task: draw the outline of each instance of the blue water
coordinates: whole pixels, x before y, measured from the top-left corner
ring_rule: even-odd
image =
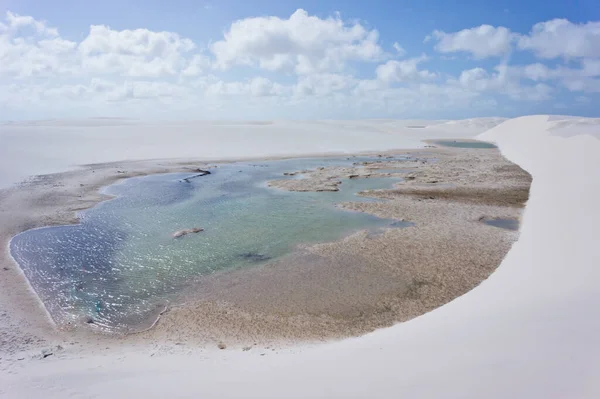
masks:
[[[497,148],[497,146],[491,143],[482,141],[473,141],[451,140],[435,140],[434,143],[438,145],[449,147],[461,148],[465,148],[486,149]]]
[[[351,166],[353,162],[374,161],[370,158],[299,159],[253,163],[236,163],[221,165],[213,169],[210,175],[184,180],[192,174],[167,174],[128,179],[107,188],[105,192],[119,196],[82,212],[80,225],[53,227],[30,230],[15,236],[11,242],[11,252],[58,325],[85,325],[111,332],[131,332],[145,327],[166,304],[183,300],[176,295],[210,273],[260,265],[291,252],[299,245],[336,240],[359,229],[375,230],[388,227],[405,227],[411,224],[376,218],[366,214],[341,210],[334,205],[346,201],[374,201],[357,195],[358,191],[391,187],[394,178],[345,179],[338,192],[296,193],[266,187],[268,180],[285,178],[282,173],[331,165]],[[175,239],[171,235],[176,231],[200,226],[205,231]]]
[[[504,219],[501,218],[497,219],[492,219],[484,220],[484,223],[488,225],[504,229],[509,230],[515,231],[519,229],[519,221],[516,219]]]

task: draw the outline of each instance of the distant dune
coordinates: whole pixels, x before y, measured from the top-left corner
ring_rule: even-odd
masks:
[[[470,138],[484,131],[494,123],[499,123],[500,118],[469,119],[452,123],[444,121],[404,120],[291,121],[177,121],[155,122],[117,118],[94,118],[87,119],[16,122],[0,126],[0,187],[5,187],[23,180],[32,175],[65,171],[79,165],[128,160],[188,158],[210,160],[278,156],[321,154],[329,152],[346,153],[420,147],[423,139],[438,138]],[[406,126],[424,126],[424,129],[411,129]]]

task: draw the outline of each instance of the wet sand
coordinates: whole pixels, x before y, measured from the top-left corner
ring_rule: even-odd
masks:
[[[123,178],[154,173],[189,171],[210,166],[205,163],[144,161],[86,166],[76,171],[37,178],[14,189],[0,191],[0,238],[5,244],[0,255],[0,351],[9,353],[35,346],[76,339],[82,342],[171,342],[202,344],[224,343],[228,346],[321,340],[358,335],[398,322],[408,320],[444,304],[476,286],[493,272],[518,236],[518,232],[501,229],[481,223],[482,218],[518,218],[527,196],[531,179],[523,170],[507,161],[494,149],[427,148],[403,153],[414,158],[404,161],[389,161],[382,152],[381,162],[352,168],[323,168],[303,173],[300,179],[275,181],[269,184],[282,190],[319,191],[339,185],[340,179],[391,176],[405,178],[392,189],[362,193],[383,201],[339,204],[346,209],[414,223],[412,227],[386,230],[378,234],[359,232],[339,241],[300,248],[295,253],[259,267],[213,275],[190,286],[187,304],[167,309],[153,328],[145,332],[125,337],[107,337],[89,333],[84,329],[76,331],[57,331],[8,252],[8,242],[13,235],[30,228],[77,222],[76,212],[90,207],[108,197],[99,193],[100,188]]]

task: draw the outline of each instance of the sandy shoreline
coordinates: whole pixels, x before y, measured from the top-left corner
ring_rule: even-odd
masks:
[[[529,176],[519,168],[502,158],[497,150],[435,149],[387,151],[378,154],[405,154],[438,158],[436,163],[406,161],[400,173],[408,179],[391,190],[383,190],[367,195],[387,199],[385,202],[343,204],[345,208],[390,218],[411,220],[417,226],[406,229],[392,229],[374,236],[360,232],[338,242],[315,245],[264,267],[233,273],[221,274],[204,282],[202,298],[193,303],[168,309],[154,329],[119,340],[123,343],[140,340],[150,342],[161,340],[207,344],[224,341],[235,344],[313,341],[357,335],[422,314],[470,290],[493,272],[517,237],[516,233],[487,226],[479,222],[480,217],[518,218],[529,187]],[[5,243],[0,258],[2,265],[2,289],[0,295],[0,314],[3,321],[0,351],[10,353],[73,339],[87,343],[115,344],[116,339],[87,333],[57,331],[32,290],[27,288],[26,279],[9,255],[8,244],[11,237],[27,229],[44,226],[77,223],[76,212],[88,208],[109,197],[100,193],[100,189],[120,179],[150,174],[189,171],[227,161],[201,162],[179,161],[143,161],[88,165],[79,170],[41,177],[0,193],[1,240]],[[306,175],[306,181],[321,182],[347,176],[355,172],[323,169]]]

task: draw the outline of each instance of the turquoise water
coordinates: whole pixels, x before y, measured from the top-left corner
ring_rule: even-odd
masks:
[[[387,227],[407,227],[409,223],[380,219],[370,215],[337,209],[334,204],[347,201],[374,201],[356,195],[358,191],[391,187],[396,178],[345,179],[337,192],[299,193],[268,188],[266,181],[285,177],[282,173],[330,165],[351,166],[352,162],[373,160],[369,158],[303,159],[219,165],[210,175],[183,180],[192,174],[167,174],[128,179],[107,188],[105,192],[119,196],[82,213],[80,225],[41,228],[20,233],[11,240],[11,252],[57,324],[85,324],[112,332],[130,332],[146,326],[167,303],[181,301],[177,294],[204,276],[220,271],[256,266],[289,253],[299,245],[336,240],[359,229],[375,230]],[[199,227],[205,231],[175,239],[171,236],[175,231]]]
[[[434,143],[442,146],[460,148],[471,148],[486,149],[497,148],[497,146],[491,143],[480,141],[472,141],[450,140],[435,140]]]

